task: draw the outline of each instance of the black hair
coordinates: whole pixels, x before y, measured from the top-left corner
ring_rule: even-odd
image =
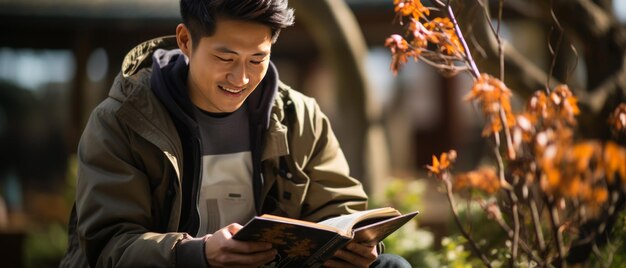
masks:
[[[215,32],[218,17],[249,21],[260,23],[270,27],[272,36],[272,43],[276,41],[281,29],[291,26],[294,22],[294,13],[293,9],[288,7],[288,0],[180,0],[180,11],[183,22],[190,32],[192,39],[192,45],[195,46],[201,37],[212,36]]]

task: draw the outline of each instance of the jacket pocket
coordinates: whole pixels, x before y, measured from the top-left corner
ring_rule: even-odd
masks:
[[[279,170],[276,183],[278,187],[277,198],[279,202],[278,203],[279,208],[286,213],[288,217],[296,218],[300,218],[300,213],[304,205],[304,202],[309,184],[309,178],[302,172],[296,169],[294,164],[285,158],[290,158],[290,156],[284,156],[280,158]]]

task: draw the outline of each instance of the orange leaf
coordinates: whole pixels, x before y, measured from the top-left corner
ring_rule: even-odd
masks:
[[[437,175],[439,174],[441,170],[440,169],[440,165],[438,160],[436,156],[434,155],[432,155],[432,165],[428,165],[426,166],[428,170],[432,173]]]
[[[596,188],[593,192],[593,198],[592,202],[598,204],[600,204],[605,203],[608,199],[608,193],[607,189],[603,188]]]
[[[429,14],[430,10],[422,5],[421,1],[417,0],[394,0],[395,7],[394,10],[395,12],[404,16],[411,16],[416,19],[423,18],[425,19]]]
[[[482,167],[475,171],[460,174],[455,177],[453,188],[454,191],[458,191],[466,189],[473,189],[478,190],[487,194],[492,195],[498,191],[501,187],[499,178],[497,177],[495,169],[491,167]]]
[[[620,146],[613,142],[606,142],[604,150],[604,166],[608,182],[611,183],[614,181],[616,173],[618,174],[623,182],[626,182],[626,149]]]
[[[432,165],[426,165],[426,168],[433,174],[438,175],[440,174],[451,167],[452,163],[455,161],[456,157],[456,151],[452,150],[451,150],[447,153],[442,153],[439,159],[434,155],[432,155]]]
[[[621,135],[626,135],[626,103],[621,103],[613,112],[609,118],[609,123],[613,129],[616,133],[621,133]]]
[[[587,142],[578,144],[573,147],[571,156],[572,156],[575,162],[575,167],[577,172],[584,172],[588,168],[596,147],[594,145],[592,142]]]

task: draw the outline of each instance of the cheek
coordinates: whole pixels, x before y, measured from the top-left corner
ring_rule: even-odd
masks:
[[[268,69],[268,65],[258,65],[260,66],[255,66],[253,70],[254,70],[253,73],[254,79],[256,83],[260,82],[264,77],[266,74]]]
[[[213,83],[217,80],[220,72],[214,68],[211,68],[212,64],[208,63],[204,64],[196,62],[193,66],[190,62],[190,69],[193,74],[195,82],[205,90],[209,89]]]

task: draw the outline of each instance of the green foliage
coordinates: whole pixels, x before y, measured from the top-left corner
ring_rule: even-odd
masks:
[[[465,224],[466,229],[470,230],[471,236],[475,240],[491,262],[492,267],[508,267],[511,257],[511,241],[494,221],[487,218],[484,212],[476,203],[465,200],[458,206],[460,220]],[[589,260],[577,267],[592,267],[596,268],[615,267],[622,267],[626,262],[626,254],[624,250],[626,238],[626,210],[623,210],[609,235],[610,239],[607,245],[595,249]],[[442,239],[442,247],[437,256],[441,267],[480,267],[484,266],[480,260],[472,255],[471,249],[467,245],[466,239],[460,235],[458,229],[454,228],[450,236]],[[515,267],[538,267],[537,263],[528,259],[525,254],[521,254],[515,262]]]
[[[418,227],[418,217],[392,234],[384,240],[386,252],[400,255],[409,261],[413,267],[440,267],[436,254],[431,250],[434,243],[434,237],[432,233]],[[421,197],[427,188],[426,182],[422,180],[405,179],[393,178],[386,188],[382,198],[372,200],[371,207],[391,206],[403,212],[415,211],[423,209]]]
[[[24,241],[25,253],[25,267],[56,267],[67,249],[67,230],[65,224],[55,223],[54,224],[50,224],[40,229],[29,231]]]
[[[507,243],[505,234],[497,224],[486,216],[483,209],[475,202],[464,200],[457,208],[459,213],[459,217],[464,224],[470,235],[477,243],[481,250],[485,252],[490,260],[493,267],[501,267],[505,264],[508,264],[510,242]],[[471,267],[480,267],[485,266],[479,259],[472,255],[471,249],[467,243],[468,241],[463,237],[455,224],[451,222],[447,225],[453,227],[449,236],[442,239],[441,244],[442,247],[437,257],[440,261],[442,267],[460,268]]]
[[[459,268],[482,267],[486,266],[479,259],[473,256],[471,250],[467,245],[467,240],[462,235],[454,234],[452,236],[443,238],[441,243],[442,247],[437,256],[441,267]],[[504,247],[499,248],[497,247],[489,247],[492,249],[486,254],[490,261],[490,265],[495,268],[504,267],[509,267],[511,257],[510,252],[510,241],[507,241]],[[521,258],[515,263],[515,267],[527,268],[538,267],[535,262]],[[484,247],[488,241],[482,239],[481,247]]]
[[[400,255],[409,261],[413,267],[439,267],[436,255],[433,253],[432,248],[434,237],[432,233],[418,228],[416,222],[412,221],[397,231],[392,234],[384,240],[386,252]]]
[[[441,262],[441,267],[460,268],[472,268],[473,266],[470,260],[471,254],[469,250],[465,248],[466,239],[461,236],[455,236],[451,237],[447,237],[443,238],[441,243],[442,247],[440,253],[439,258]]]
[[[407,179],[393,178],[387,186],[384,193],[384,200],[374,200],[378,205],[391,206],[403,212],[408,212],[423,209],[421,197],[426,190],[427,186],[426,182],[422,180]]]
[[[471,202],[467,200],[458,199],[463,202],[458,203],[457,207],[459,213],[459,217],[465,228],[469,233],[472,238],[480,244],[481,248],[485,248],[484,252],[489,252],[489,249],[496,248],[504,248],[507,240],[506,234],[498,224],[493,220],[488,218],[483,209],[475,202]],[[452,219],[448,226],[453,226],[455,234],[459,232],[457,225],[453,223]]]
[[[610,239],[607,245],[600,249],[594,250],[594,254],[592,254],[588,267],[621,267],[620,265],[626,264],[626,252],[625,248],[626,234],[626,210],[623,210],[620,215],[610,235],[609,234]]]
[[[67,223],[63,222],[41,222],[34,225],[26,234],[24,244],[24,261],[25,267],[39,268],[48,267],[58,267],[59,262],[66,252],[68,240],[67,239]],[[74,156],[69,158],[67,172],[63,195],[67,206],[71,207],[73,203],[75,194],[75,189],[77,177],[77,164],[76,157]]]

